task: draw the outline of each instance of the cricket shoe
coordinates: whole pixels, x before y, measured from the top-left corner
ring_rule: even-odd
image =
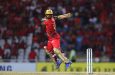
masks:
[[[59,68],[62,62],[62,60],[58,59],[57,60],[56,65],[56,69],[60,69]]]
[[[71,61],[67,61],[69,62],[65,63],[65,66],[66,70],[71,66],[72,62]]]

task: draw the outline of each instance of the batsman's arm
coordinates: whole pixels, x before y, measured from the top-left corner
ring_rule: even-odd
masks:
[[[43,23],[46,19],[47,18],[43,18],[41,19],[42,25]]]
[[[45,28],[45,22],[43,22],[47,19],[43,18],[41,20],[41,27],[43,30],[44,32],[45,30],[46,26]]]
[[[58,15],[57,18],[59,19],[63,19],[71,17],[73,15],[70,13],[66,13],[68,14]]]

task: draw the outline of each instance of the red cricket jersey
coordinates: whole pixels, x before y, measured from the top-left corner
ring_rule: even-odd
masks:
[[[59,38],[60,37],[58,33],[56,31],[56,26],[55,19],[53,18],[49,19],[44,20],[43,24],[46,26],[46,32],[48,36],[49,39],[55,38]]]

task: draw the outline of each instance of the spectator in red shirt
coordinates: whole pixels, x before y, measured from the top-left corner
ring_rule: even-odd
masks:
[[[6,42],[8,41],[5,41],[4,48],[10,48],[10,45]]]
[[[4,50],[0,47],[0,61],[2,59],[4,54]]]
[[[36,54],[35,50],[31,50],[31,52],[29,54],[29,61],[31,62],[35,62],[37,57],[37,52]]]

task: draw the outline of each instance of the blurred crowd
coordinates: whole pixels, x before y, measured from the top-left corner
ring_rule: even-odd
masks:
[[[88,48],[92,48],[93,50],[93,57],[95,62],[115,62],[115,29],[114,31],[115,23],[115,1],[113,0],[0,0],[0,61],[7,62],[25,62],[30,61],[28,62],[43,61],[50,61],[48,56],[45,52],[43,48],[43,47],[46,43],[47,39],[47,37],[44,30],[41,25],[41,20],[44,16],[44,11],[49,8],[50,8],[54,11],[54,15],[58,15],[70,12],[73,14],[71,18],[62,20],[56,20],[57,28],[57,30],[61,36],[61,46],[67,56],[68,57],[73,61],[81,61],[79,60],[86,57],[86,49]]]

